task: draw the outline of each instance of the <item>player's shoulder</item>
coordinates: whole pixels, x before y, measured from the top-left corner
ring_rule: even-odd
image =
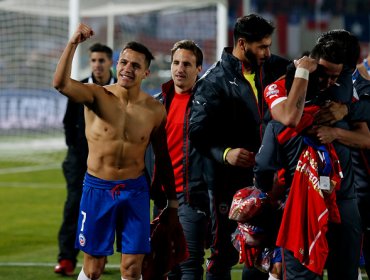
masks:
[[[281,98],[286,98],[287,94],[287,92],[285,86],[285,79],[283,78],[280,79],[270,84],[265,88],[264,93],[264,98],[270,108],[272,107],[272,103],[276,100],[281,100]]]
[[[279,92],[281,91],[285,92],[286,91],[285,86],[285,76],[284,76],[282,77],[281,77],[277,80],[270,84],[265,88],[265,96],[271,95],[272,94],[276,94],[278,90]]]
[[[358,64],[356,68],[357,68],[360,75],[365,79],[370,80],[370,76],[368,72],[368,70],[363,63],[359,64]]]
[[[165,108],[163,104],[153,96],[147,93],[143,92],[142,93],[142,102],[146,108],[153,111],[153,112],[163,114],[164,111],[165,113]]]
[[[113,91],[117,88],[117,84],[115,83],[113,84],[112,84],[101,86],[104,88],[109,91]]]
[[[85,84],[88,86],[92,87],[92,89],[99,98],[105,98],[105,96],[110,96],[115,95],[113,96],[118,96],[122,94],[122,89],[116,86],[116,84],[104,85],[104,86],[92,83],[90,84]]]
[[[158,128],[159,126],[160,128],[161,124],[165,123],[167,114],[166,111],[165,106],[159,101],[152,96],[146,93],[143,95],[140,103],[141,103],[144,109],[143,113],[147,112],[150,117],[150,119],[154,121],[154,126]]]

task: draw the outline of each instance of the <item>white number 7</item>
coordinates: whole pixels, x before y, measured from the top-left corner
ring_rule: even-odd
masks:
[[[82,211],[81,212],[82,216],[83,215],[82,225],[81,226],[81,230],[79,231],[83,231],[84,229],[84,224],[86,220],[86,212]]]

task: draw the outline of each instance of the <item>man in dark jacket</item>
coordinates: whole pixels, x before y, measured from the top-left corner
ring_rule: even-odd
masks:
[[[333,147],[339,159],[340,165],[343,172],[343,177],[340,183],[340,188],[335,190],[336,202],[340,216],[341,223],[331,222],[327,223],[328,231],[326,235],[329,249],[327,257],[328,279],[357,279],[361,240],[360,216],[356,205],[354,183],[354,175],[352,167],[351,154],[350,149],[338,141],[333,141]],[[339,81],[344,73],[344,69],[349,66],[346,60],[349,54],[339,40],[324,40],[316,44],[310,55],[318,61],[317,71],[304,78],[299,72],[299,63],[297,69],[289,67],[286,78],[271,85],[266,89],[265,96],[268,100],[270,107],[282,106],[282,99],[287,105],[292,85],[298,79],[305,80],[307,90],[306,99],[306,107],[310,105],[321,105],[329,100],[338,99],[345,100],[350,93],[347,89],[353,89],[349,86],[344,88]],[[287,123],[283,123],[285,119],[281,110],[280,114],[272,115],[279,122],[271,121],[266,129],[260,151],[256,157],[255,173],[257,186],[265,192],[271,188],[274,171],[284,167],[286,193],[290,192],[294,171],[302,151],[307,145],[303,138],[308,135],[307,130],[298,129],[286,142],[282,142],[279,138]],[[299,277],[306,279],[322,279],[318,273],[304,267],[293,252],[284,248],[284,275],[289,279],[295,279]],[[344,122],[337,122],[334,127],[347,128],[348,124]],[[319,134],[318,139],[314,138],[317,142],[330,143],[321,141],[325,139]],[[302,207],[296,207],[295,214]],[[283,89],[279,87],[279,83],[284,85]],[[328,177],[327,175],[322,175],[323,180]],[[326,84],[326,89],[320,86]],[[318,121],[316,117],[311,121]],[[287,236],[285,240],[291,240]],[[288,213],[285,208],[284,214]],[[314,128],[320,130],[319,126]],[[320,109],[317,108],[315,114]]]
[[[324,143],[329,143],[333,141],[337,141],[346,145],[351,148],[354,177],[354,184],[356,192],[357,201],[361,218],[363,233],[362,251],[365,262],[365,266],[368,276],[370,275],[370,217],[369,213],[370,193],[370,129],[369,131],[370,121],[363,121],[359,122],[350,122],[350,130],[339,128],[338,127],[322,126],[318,129],[318,136],[322,141]],[[356,70],[353,75],[354,81],[354,103],[364,103],[360,106],[367,107],[370,112],[370,107],[368,106],[370,91],[370,81],[365,79]]]
[[[359,70],[357,63],[359,58],[360,50],[358,40],[354,35],[344,30],[333,30],[321,35],[319,40],[323,40],[334,39],[341,42],[347,54],[348,66],[347,76],[352,77],[353,85],[353,95],[351,104],[343,104],[331,101],[328,106],[320,110],[316,117],[324,124],[317,129],[318,136],[323,143],[339,142],[351,148],[352,161],[354,178],[353,184],[355,188],[357,200],[361,218],[363,233],[362,249],[365,260],[365,267],[368,274],[370,270],[369,259],[370,254],[369,237],[369,225],[370,223],[368,207],[370,199],[369,182],[369,151],[370,147],[369,126],[370,122],[369,111],[369,102],[370,84],[367,78],[367,73]],[[337,269],[338,261],[334,259],[331,266],[328,267],[328,277],[333,273],[333,280],[344,273]],[[345,129],[335,126],[331,127],[327,124],[341,120],[345,116],[345,120],[349,122],[349,129]],[[344,244],[349,244],[348,247],[352,249],[347,231],[342,242]],[[347,211],[348,220],[353,221],[354,217],[353,213]],[[355,275],[356,264],[351,266],[346,263],[346,271],[352,266]],[[341,248],[341,254],[352,259],[350,255]],[[352,223],[348,228],[353,229]],[[330,100],[336,100],[334,97]],[[346,262],[345,259],[342,263]]]
[[[270,49],[274,28],[271,23],[257,15],[252,14],[238,19],[234,28],[234,47],[224,49],[221,59],[210,68],[207,72],[196,84],[189,129],[189,135],[197,149],[205,155],[205,174],[209,189],[211,204],[212,234],[211,255],[207,263],[207,279],[231,279],[230,273],[231,267],[238,262],[238,252],[231,243],[231,234],[236,230],[237,222],[228,219],[228,214],[232,199],[236,191],[246,186],[252,185],[253,177],[254,155],[258,150],[261,141],[263,120],[266,109],[262,94],[265,86],[278,78],[286,72],[287,60],[270,54]]]
[[[168,279],[198,280],[203,278],[204,247],[209,216],[209,208],[208,189],[204,179],[203,168],[203,158],[195,149],[188,137],[188,123],[191,101],[193,93],[192,89],[202,68],[203,56],[201,49],[192,41],[188,40],[183,40],[175,43],[171,51],[171,69],[172,79],[162,85],[162,92],[154,97],[166,106],[167,114],[167,122],[166,127],[168,147],[175,176],[176,191],[179,204],[178,214],[180,222],[183,228],[186,241],[189,253],[189,258],[173,269],[168,276]],[[155,193],[161,190],[161,183],[154,178],[151,193]],[[146,161],[149,169],[153,166],[154,155],[148,152]],[[156,205],[161,208],[166,205]],[[152,169],[148,171],[152,174]]]
[[[63,121],[65,131],[66,143],[68,148],[67,155],[62,165],[64,174],[67,184],[67,196],[63,213],[63,221],[58,236],[59,248],[58,263],[53,272],[60,274],[69,276],[73,274],[76,263],[79,250],[74,247],[77,229],[77,225],[79,206],[81,200],[83,179],[87,168],[86,161],[87,163],[88,148],[85,133],[84,105],[68,100],[66,112]],[[93,83],[101,85],[106,85],[115,83],[117,79],[113,77],[113,73],[111,72],[113,51],[107,46],[97,43],[89,48],[90,54],[89,58],[90,66],[92,72],[90,76],[82,80],[83,83]]]

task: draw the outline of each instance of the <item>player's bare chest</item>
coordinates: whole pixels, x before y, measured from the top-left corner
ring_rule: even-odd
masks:
[[[134,143],[138,143],[147,142],[150,137],[152,131],[154,126],[154,122],[153,117],[151,111],[146,109],[139,106],[125,106],[121,111],[119,115],[116,120],[116,124],[115,126],[121,135],[122,139],[126,141]]]

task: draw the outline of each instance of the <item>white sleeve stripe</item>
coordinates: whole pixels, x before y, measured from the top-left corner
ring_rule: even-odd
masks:
[[[276,99],[271,103],[271,108],[270,108],[271,110],[274,106],[287,99],[287,98],[285,95],[284,97],[280,97]]]

